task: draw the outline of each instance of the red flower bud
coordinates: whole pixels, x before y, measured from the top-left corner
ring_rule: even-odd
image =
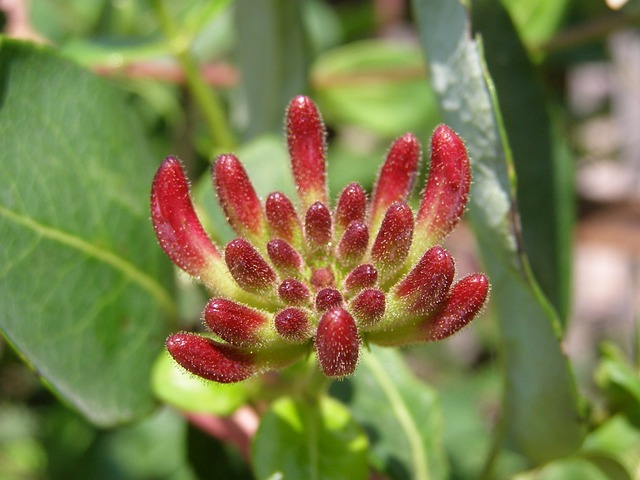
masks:
[[[298,308],[288,307],[276,314],[274,319],[277,332],[285,339],[296,342],[302,342],[310,338],[310,327],[307,313],[305,311]]]
[[[277,269],[286,275],[295,275],[300,273],[303,265],[303,260],[299,253],[290,245],[286,241],[279,239],[273,239],[267,245],[267,252],[271,261]]]
[[[315,105],[309,98],[302,96],[297,96],[290,102],[287,112],[287,140],[291,161],[294,179],[305,210],[314,202],[319,201],[326,204],[327,200],[325,172],[325,130],[321,117]]]
[[[340,233],[346,229],[352,222],[356,221],[363,222],[365,218],[366,210],[366,194],[362,187],[356,183],[351,183],[340,194],[335,214],[335,228]]]
[[[302,246],[302,231],[299,218],[291,201],[287,196],[279,192],[273,192],[267,197],[265,209],[268,223],[273,237],[280,238],[297,247],[298,248]]]
[[[169,337],[166,342],[167,349],[177,363],[190,372],[201,377],[221,383],[229,383],[241,381],[256,373],[253,355],[235,347],[217,342],[195,334],[187,333],[177,333]]]
[[[313,270],[310,278],[310,282],[313,288],[317,291],[321,289],[326,287],[330,287],[334,285],[335,278],[333,274],[331,269],[327,267],[324,267]]]
[[[395,289],[396,297],[404,298],[407,302],[411,313],[416,314],[433,311],[436,307],[445,297],[454,278],[455,270],[453,259],[449,253],[439,246],[435,246],[428,250],[413,269],[405,276]]]
[[[205,232],[197,217],[190,197],[188,184],[179,161],[174,157],[167,157],[162,163],[153,180],[151,199],[151,209],[153,225],[161,247],[174,263],[189,274],[203,282],[210,289],[227,293],[231,293],[224,283],[225,273],[220,254]]]
[[[309,289],[302,282],[290,278],[283,281],[278,288],[278,293],[281,299],[288,304],[302,306],[306,305],[309,303],[311,296]]]
[[[351,294],[364,288],[376,286],[378,275],[377,271],[373,265],[369,264],[362,264],[355,268],[349,273],[344,282],[346,291]]]
[[[247,241],[241,238],[237,238],[228,244],[225,250],[225,261],[232,276],[241,288],[250,292],[263,292],[268,291],[275,286],[276,274],[253,246]]]
[[[209,329],[224,340],[236,346],[250,346],[261,343],[264,339],[264,335],[262,335],[260,330],[269,325],[269,319],[264,313],[226,299],[216,298],[212,298],[208,303],[203,313],[204,319]]]
[[[234,155],[228,154],[218,156],[212,166],[212,173],[215,188],[220,203],[223,208],[229,222],[238,235],[247,237],[252,240],[263,240],[266,234],[265,221],[262,209],[262,205],[251,183],[243,166]]]
[[[431,145],[431,162],[428,180],[419,209],[416,222],[417,235],[420,243],[415,245],[425,249],[444,238],[458,222],[463,212],[467,202],[471,179],[469,162],[465,146],[458,136],[447,125],[439,125],[433,135]]]
[[[325,205],[320,202],[315,202],[308,210],[305,217],[305,236],[309,245],[313,251],[326,246],[331,240],[332,231],[331,230],[331,216],[330,212]]]
[[[315,342],[315,347],[320,366],[324,374],[329,377],[341,377],[352,374],[357,364],[359,352],[359,342],[357,326],[352,316],[345,310],[341,308],[335,308],[328,311],[322,316],[318,325]]]
[[[344,233],[337,249],[337,259],[344,265],[351,266],[357,263],[364,255],[367,249],[369,241],[369,232],[367,226],[363,223],[359,221],[353,221],[348,227]]]
[[[421,151],[419,141],[409,132],[399,139],[393,144],[381,169],[372,196],[372,214],[371,221],[372,231],[376,231],[388,207],[393,203],[406,201],[412,189],[419,165]]]
[[[355,297],[350,304],[350,310],[356,318],[360,326],[370,326],[378,322],[384,315],[386,307],[386,301],[384,292],[376,289],[366,289]]]
[[[316,310],[319,312],[324,312],[332,308],[341,306],[343,301],[342,296],[339,291],[333,288],[324,288],[317,293],[315,301]]]
[[[383,220],[379,231],[371,251],[371,256],[380,275],[382,284],[396,273],[403,265],[409,251],[411,244],[414,224],[411,210],[406,203],[396,202],[389,207]]]
[[[487,298],[489,290],[489,283],[487,277],[482,274],[474,274],[466,277],[456,283],[452,288],[448,298],[443,307],[439,312],[426,322],[425,327],[425,339],[433,341],[439,340],[451,336],[465,326],[476,316],[483,306]]]

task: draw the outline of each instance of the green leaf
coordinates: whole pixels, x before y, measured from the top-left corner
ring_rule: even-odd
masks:
[[[487,0],[476,0],[473,5],[473,28],[482,34],[485,56],[492,79],[498,92],[499,105],[512,154],[517,177],[517,197],[522,227],[523,242],[533,273],[543,292],[560,314],[560,320],[564,325],[569,309],[570,271],[572,244],[572,211],[573,179],[571,173],[571,163],[560,143],[557,126],[553,124],[543,89],[535,70],[519,40],[509,16],[499,1]]]
[[[502,422],[508,439],[516,449],[537,464],[570,454],[579,448],[585,434],[573,375],[560,347],[558,319],[539,290],[530,273],[518,239],[513,234],[514,200],[510,172],[510,157],[491,82],[486,72],[477,43],[470,38],[468,20],[464,7],[456,0],[414,0],[413,4],[421,42],[429,63],[434,88],[438,96],[444,119],[465,140],[472,163],[473,181],[470,199],[469,218],[475,229],[486,268],[492,283],[492,300],[501,329],[506,381]]]
[[[155,405],[149,383],[152,364],[162,347],[168,318],[175,308],[166,284],[172,277],[162,251],[157,246],[149,220],[149,189],[155,166],[143,132],[117,90],[99,78],[53,55],[50,50],[8,40],[0,40],[0,137],[4,142],[0,154],[0,230],[3,236],[0,257],[0,328],[7,339],[58,396],[96,423],[106,425],[128,421],[149,411]]]
[[[240,95],[238,99],[246,103],[240,107],[237,116],[241,123],[245,134],[245,140],[262,133],[281,132],[283,113],[290,100],[296,95],[303,94],[307,90],[308,44],[302,18],[302,2],[295,0],[272,0],[256,2],[252,0],[239,0],[235,2],[238,64],[241,72]]]
[[[538,0],[534,2],[527,0],[502,0],[502,2],[510,12],[517,26],[519,34],[527,46],[535,46],[549,39],[557,29],[567,9],[568,0]]]
[[[372,465],[393,479],[413,479],[418,480],[447,478],[447,464],[442,443],[442,414],[436,393],[430,387],[416,379],[396,350],[373,347],[362,355],[362,363],[355,375],[344,382],[334,384],[335,391],[350,407],[355,418],[368,434],[371,446],[369,453]]]
[[[367,439],[346,408],[340,402],[328,397],[322,397],[316,402],[308,400],[284,397],[274,402],[263,417],[253,442],[252,459],[257,479],[270,479],[281,478],[285,479],[336,480],[355,480],[367,478]]]
[[[314,63],[312,71],[312,83],[322,110],[328,121],[362,126],[386,137],[400,136],[410,130],[422,136],[431,132],[439,120],[436,101],[433,91],[424,81],[425,64],[419,49],[412,44],[375,40],[347,44],[324,53]]]
[[[640,424],[640,374],[631,365],[620,348],[612,342],[606,342],[601,346],[602,358],[595,372],[595,378],[598,385],[603,391],[607,400],[609,409],[615,411],[621,411],[637,424]]]
[[[222,384],[206,380],[189,373],[183,369],[171,358],[165,350],[158,358],[154,366],[152,380],[154,392],[162,401],[180,410],[189,412],[208,413],[220,416],[228,415],[232,413],[246,401],[250,392],[249,383],[243,382],[228,384]]]

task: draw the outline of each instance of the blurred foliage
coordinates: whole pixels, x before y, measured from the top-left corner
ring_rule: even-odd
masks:
[[[565,80],[574,69],[592,61],[609,62],[608,37],[624,29],[638,36],[640,1],[632,0],[615,13],[601,0],[467,0],[462,17],[458,0],[432,1],[428,6],[441,35],[431,47],[418,33],[420,2],[371,1],[203,0],[188,2],[117,0],[30,0],[24,23],[50,46],[38,48],[0,38],[0,135],[4,162],[33,151],[12,165],[33,203],[70,196],[79,212],[97,212],[84,223],[70,208],[68,230],[83,229],[99,216],[135,247],[128,253],[148,261],[139,267],[174,295],[178,320],[159,313],[157,301],[138,305],[131,325],[108,308],[80,303],[92,291],[110,305],[123,309],[126,285],[110,293],[83,275],[67,288],[68,300],[61,306],[43,301],[67,270],[62,264],[50,275],[47,255],[31,263],[28,277],[40,282],[4,283],[11,264],[0,263],[0,404],[0,479],[207,479],[273,478],[280,462],[297,478],[366,478],[368,471],[383,478],[515,478],[519,480],[636,478],[640,467],[640,371],[634,348],[605,341],[592,365],[565,361],[560,342],[570,325],[572,232],[576,200],[573,182],[580,147],[573,132],[608,106],[577,115],[571,108]],[[289,98],[298,93],[309,93],[319,104],[329,131],[329,182],[333,196],[351,180],[370,188],[391,139],[413,130],[427,151],[429,134],[441,119],[461,121],[469,148],[501,153],[489,162],[473,158],[479,186],[494,180],[501,188],[477,193],[487,203],[504,194],[507,215],[499,227],[480,222],[482,205],[471,207],[471,221],[480,233],[505,228],[505,237],[481,238],[482,260],[474,256],[472,241],[452,236],[451,247],[461,249],[463,268],[500,272],[493,285],[506,286],[476,325],[445,344],[413,347],[402,353],[369,351],[356,376],[333,386],[317,405],[297,395],[299,366],[275,378],[229,386],[212,385],[182,374],[159,351],[168,329],[196,328],[205,293],[177,276],[171,286],[170,269],[151,240],[146,197],[154,167],[166,154],[178,154],[186,165],[203,223],[214,239],[224,244],[232,235],[215,200],[208,173],[211,160],[220,149],[233,146],[262,197],[274,190],[293,193],[282,135],[282,115]],[[180,412],[203,412],[224,416],[247,403],[264,417],[248,460],[234,445],[218,440],[190,424]],[[467,75],[472,64],[442,66],[437,61],[457,31],[465,33],[460,44],[478,54],[480,74],[463,94],[494,103],[456,111],[441,93],[452,85],[436,84],[440,67]],[[550,452],[532,438],[553,418],[553,404],[536,396],[544,387],[570,406],[575,418],[560,418],[555,426],[581,421],[588,432],[580,448],[571,444],[578,436],[549,438]],[[16,90],[28,99],[52,98],[46,117],[30,113],[14,102]],[[91,366],[74,346],[93,341],[109,350]],[[39,163],[64,156],[74,153],[78,171],[50,169]],[[31,245],[4,227],[2,252]],[[576,386],[582,397],[574,403],[571,369],[586,371],[593,380]],[[93,115],[104,121],[104,137],[82,138]],[[535,411],[513,413],[508,404],[519,394]],[[494,254],[506,240],[514,242],[514,257]],[[52,352],[46,349],[79,324],[78,331]],[[332,471],[332,449],[349,452]],[[496,137],[476,135],[482,118]],[[96,248],[117,240],[97,235],[91,239]],[[110,191],[84,183],[87,171]],[[7,32],[15,18],[7,10],[0,24]],[[71,370],[87,392],[63,378]],[[9,192],[6,170],[2,164],[0,188]],[[128,215],[141,225],[127,228]],[[83,317],[90,310],[100,322]],[[28,179],[39,178],[46,189]]]

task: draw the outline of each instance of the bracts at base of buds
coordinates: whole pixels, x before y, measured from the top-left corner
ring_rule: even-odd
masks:
[[[208,288],[212,295],[201,316],[209,334],[177,333],[170,336],[165,346],[177,363],[191,373],[221,383],[237,382],[269,370],[283,368],[314,352],[321,371],[330,378],[342,378],[355,372],[363,344],[395,345],[441,340],[459,331],[481,311],[487,300],[490,288],[487,277],[481,274],[470,275],[456,282],[454,259],[438,244],[459,222],[466,205],[471,177],[469,162],[463,142],[448,126],[440,125],[432,135],[430,172],[417,213],[408,206],[420,164],[421,148],[418,139],[409,133],[394,142],[380,170],[370,199],[357,182],[345,186],[331,210],[327,194],[325,128],[317,108],[308,97],[294,97],[286,113],[287,141],[298,198],[296,203],[280,192],[273,192],[262,202],[239,159],[232,154],[218,155],[212,166],[213,185],[220,203],[237,237],[222,249],[212,243],[198,219],[190,197],[188,182],[178,159],[167,156],[154,178],[151,199],[152,222],[161,246],[174,263]]]

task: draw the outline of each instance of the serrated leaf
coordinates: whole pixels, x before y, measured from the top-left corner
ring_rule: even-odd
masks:
[[[493,286],[492,299],[501,330],[506,380],[502,421],[509,439],[516,449],[538,464],[572,453],[578,449],[585,435],[578,404],[575,382],[568,363],[560,348],[558,319],[532,279],[512,224],[514,206],[510,174],[510,157],[496,101],[492,94],[493,86],[485,70],[478,44],[469,37],[469,22],[464,7],[456,0],[414,0],[413,4],[421,42],[430,67],[432,84],[438,96],[444,119],[465,141],[472,162],[473,180],[468,216],[475,229],[486,268]]]
[[[442,414],[435,391],[415,378],[397,350],[372,347],[370,351],[365,352],[356,374],[343,383],[334,384],[335,391],[350,407],[356,420],[366,431],[370,439],[370,457],[372,465],[393,479],[447,479],[447,463],[442,442]]]
[[[284,397],[273,403],[262,419],[252,445],[252,458],[255,474],[258,479],[282,479],[347,480],[366,479],[368,474],[367,463],[367,439],[346,408],[339,402],[329,397],[322,397],[316,402],[307,400]]]
[[[314,63],[311,74],[311,80],[323,113],[329,121],[361,126],[382,135],[392,137],[413,131],[420,135],[431,132],[439,120],[436,102],[432,89],[423,81],[425,68],[424,61],[418,48],[413,44],[375,40],[351,43],[323,53]]]
[[[163,352],[158,358],[154,366],[152,377],[152,383],[155,394],[164,402],[180,410],[189,412],[208,413],[221,416],[229,415],[239,407],[247,400],[250,390],[247,382],[242,382],[230,384],[222,384],[205,380],[187,372],[174,361],[167,352]]]
[[[103,426],[128,421],[149,411],[154,404],[149,382],[151,366],[162,347],[168,316],[175,308],[166,286],[172,276],[149,223],[149,191],[155,165],[143,131],[118,91],[100,79],[44,49],[9,40],[0,40],[0,137],[4,142],[0,154],[0,229],[3,238],[0,253],[0,327],[4,335],[56,394],[94,422]]]

